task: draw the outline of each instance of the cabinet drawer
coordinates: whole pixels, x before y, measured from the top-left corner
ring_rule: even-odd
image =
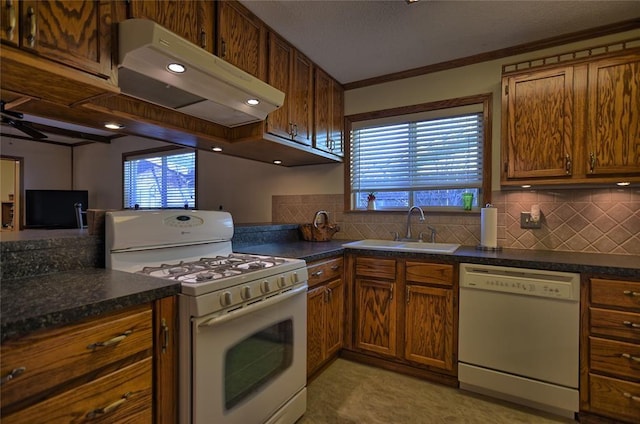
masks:
[[[630,378],[640,380],[640,345],[603,339],[594,337],[590,337],[590,369],[593,371],[599,371],[612,374],[624,378]]]
[[[107,370],[108,366],[138,353],[148,356],[152,354],[153,337],[152,330],[152,311],[149,304],[137,308],[77,324],[31,334],[21,338],[7,342],[1,346],[1,371],[3,379],[17,369],[25,369],[9,381],[1,385],[1,403],[3,407],[28,398],[36,394],[50,390],[64,382],[93,373],[90,378],[95,378],[102,373],[111,372],[114,368]],[[104,346],[96,345],[104,342]]]
[[[640,282],[621,281],[615,280],[610,280],[591,278],[591,303],[601,305],[625,308],[629,308],[635,310],[640,311]]]
[[[590,387],[591,411],[619,419],[624,419],[630,422],[637,422],[637,419],[640,415],[640,384],[633,383],[612,378],[590,374]]]
[[[2,418],[3,424],[17,424],[46,423],[50,424],[65,423],[86,423],[145,422],[151,423],[152,417],[152,358],[150,357],[91,382],[48,399],[11,415]],[[137,422],[138,417],[143,420]]]
[[[429,283],[441,285],[452,286],[453,282],[453,265],[432,263],[410,262],[406,262],[406,280],[413,282]]]
[[[356,274],[359,276],[379,278],[395,280],[396,276],[396,261],[392,259],[369,258],[365,257],[358,257],[356,260]]]
[[[597,335],[620,338],[640,343],[640,314],[636,313],[616,311],[612,310],[596,308],[590,308],[590,334]]]
[[[309,277],[308,284],[310,288],[324,282],[329,281],[333,279],[342,277],[343,273],[343,258],[336,258],[323,262],[313,263],[308,266],[308,271]]]

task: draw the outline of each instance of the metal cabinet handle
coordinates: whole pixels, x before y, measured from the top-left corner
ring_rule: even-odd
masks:
[[[292,137],[297,137],[298,135],[298,129],[297,124],[294,123],[293,126],[293,130]]]
[[[222,39],[221,42],[221,58],[223,58],[223,60],[226,56],[226,51],[227,47],[226,43],[224,39]]]
[[[590,173],[594,173],[595,168],[596,164],[596,157],[594,152],[591,152],[589,156],[590,160],[589,163],[590,169]]]
[[[322,275],[323,273],[323,271],[321,270],[314,272],[311,274],[311,276],[316,277],[318,277]]]
[[[111,339],[103,342],[96,342],[88,345],[86,349],[94,350],[99,347],[106,347],[117,344],[124,340],[127,337],[133,332],[132,330],[128,330],[123,333],[122,334]]]
[[[623,293],[625,295],[636,297],[640,297],[640,292],[637,292],[628,290],[624,290]]]
[[[27,16],[29,31],[28,30],[27,41],[29,46],[34,48],[37,34],[36,13],[33,7],[29,7],[27,11]]]
[[[335,265],[331,267],[332,272],[333,271],[337,271],[340,267],[337,265]]]
[[[389,290],[390,290],[390,296],[389,301],[391,302],[393,299],[393,294],[394,296],[393,290],[393,286],[391,286]]]
[[[570,175],[572,171],[572,162],[570,157],[567,153],[565,160],[565,170],[567,175]]]
[[[327,287],[328,297],[328,301],[331,301],[332,299],[332,289],[328,288]]]
[[[16,8],[12,0],[6,0],[6,20],[5,31],[7,40],[12,40],[14,31],[16,26]]]
[[[623,321],[623,325],[628,326],[626,327],[636,328],[640,328],[640,324],[631,322],[632,321]]]
[[[406,303],[409,304],[410,300],[410,292],[411,294],[409,287],[407,287],[406,290]]]
[[[126,392],[128,393],[123,394],[121,398],[105,407],[95,409],[87,413],[86,416],[89,419],[91,419],[99,417],[114,411],[124,403],[125,403],[132,394],[131,392]]]
[[[162,353],[166,353],[167,350],[169,346],[170,329],[166,323],[166,319],[162,317],[161,324],[162,334],[163,336]]]
[[[637,402],[640,402],[640,396],[636,396],[631,394],[632,393],[625,392],[624,391],[623,396]]]
[[[627,353],[622,353],[621,356],[623,358],[631,360],[636,362],[640,362],[640,357],[638,357],[631,355]]]
[[[206,32],[204,28],[204,27],[201,28],[200,37],[200,41],[201,47],[206,49],[207,45],[206,40]]]
[[[7,375],[3,376],[0,380],[0,386],[1,386],[7,383],[22,374],[26,371],[26,367],[22,366],[23,367],[18,367],[11,370]]]

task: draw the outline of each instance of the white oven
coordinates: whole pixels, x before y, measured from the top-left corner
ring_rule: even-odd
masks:
[[[106,219],[106,264],[110,268],[181,281],[179,305],[180,325],[179,372],[180,424],[264,424],[292,424],[306,411],[306,311],[307,269],[304,260],[232,253],[230,240],[233,234],[233,221],[228,213],[210,211],[165,210],[161,211],[128,211],[108,212]]]

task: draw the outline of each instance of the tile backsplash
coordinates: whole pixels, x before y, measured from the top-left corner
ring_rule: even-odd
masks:
[[[498,245],[507,248],[610,253],[633,255],[640,255],[640,190],[631,188],[608,189],[555,189],[528,191],[497,191],[493,193],[493,205],[498,208]],[[338,224],[341,229],[333,238],[338,239],[391,239],[391,232],[397,232],[402,236],[406,230],[406,213],[375,211],[344,212],[343,194],[328,195],[285,195],[272,197],[272,218],[274,223],[311,223],[317,210],[325,210],[329,213],[330,221]],[[437,228],[437,242],[459,243],[465,245],[478,245],[480,237],[480,212],[461,212],[445,213],[427,210],[425,223],[419,223],[416,215],[412,216],[412,231],[416,236],[420,231],[428,232],[427,225]],[[520,213],[529,211],[534,203],[540,205],[542,224],[541,229],[520,229]]]

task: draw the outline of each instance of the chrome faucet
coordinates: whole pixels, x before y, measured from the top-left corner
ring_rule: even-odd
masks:
[[[420,214],[420,219],[419,217],[420,222],[424,222],[425,218],[423,210],[420,207],[416,206],[412,206],[409,210],[407,216],[407,227],[405,239],[410,239],[412,238],[411,231],[411,227],[410,223],[411,215],[412,211],[417,210],[418,210]]]

